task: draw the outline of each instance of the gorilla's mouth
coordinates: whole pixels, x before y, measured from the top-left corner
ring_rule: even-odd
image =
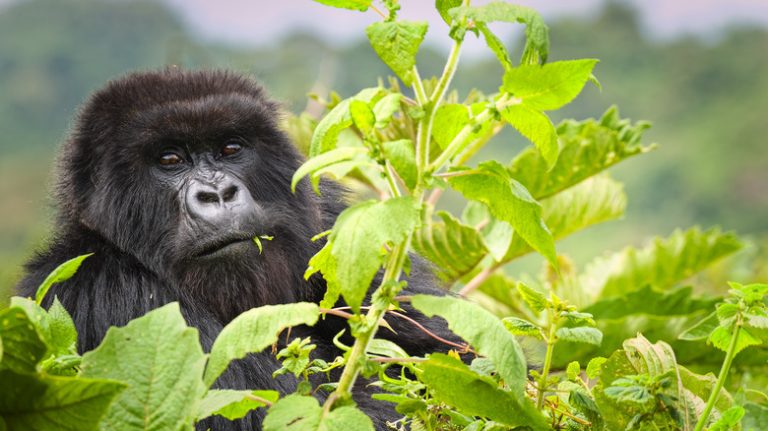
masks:
[[[194,254],[195,257],[200,258],[208,258],[232,253],[245,251],[251,247],[255,247],[252,242],[251,236],[238,235],[219,238],[201,245]]]

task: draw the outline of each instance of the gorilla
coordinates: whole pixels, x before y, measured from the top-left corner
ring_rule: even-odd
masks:
[[[309,260],[324,244],[310,241],[313,236],[330,228],[345,206],[343,188],[330,181],[323,181],[319,197],[304,178],[295,193],[291,193],[291,177],[304,160],[279,127],[279,107],[252,79],[224,71],[187,71],[171,68],[159,71],[133,73],[111,82],[87,100],[59,154],[54,195],[58,206],[53,239],[25,265],[27,273],[17,289],[22,296],[33,296],[38,285],[54,267],[75,256],[92,253],[72,279],[53,287],[43,303],[47,308],[55,294],[72,316],[79,333],[78,349],[82,352],[96,348],[110,326],[121,326],[168,302],[178,301],[188,324],[198,329],[203,348],[208,351],[221,329],[236,316],[252,307],[301,301],[319,302],[325,291],[325,282],[318,274],[305,281],[303,276]],[[234,362],[216,383],[216,387],[238,389],[275,389],[283,393],[293,392],[298,382],[290,375],[271,378],[280,363],[267,351]],[[415,356],[447,348],[403,319],[387,319],[394,331],[382,330],[378,336],[391,339]],[[348,325],[343,319],[329,316],[311,328],[294,328],[291,336],[310,336],[317,346],[312,355],[330,361],[340,354],[331,339]],[[385,421],[398,418],[390,405],[372,400],[364,381],[355,387],[355,400],[380,429],[386,429]],[[441,294],[425,264],[414,258],[406,293]],[[264,408],[239,421],[231,422],[218,417],[199,423],[198,430],[259,430]],[[441,319],[429,319],[403,304],[408,315],[443,338],[455,339]],[[261,253],[252,239],[260,235],[272,236]]]

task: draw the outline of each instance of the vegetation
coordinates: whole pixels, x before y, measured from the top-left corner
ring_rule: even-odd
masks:
[[[428,25],[398,19],[398,2],[384,0],[380,11],[368,0],[317,0],[331,6],[379,13],[383,19],[366,30],[372,48],[397,77],[346,98],[316,99],[327,111],[319,122],[303,115],[289,121],[290,132],[311,157],[295,175],[294,184],[307,177],[315,185],[323,175],[345,181],[365,198],[344,210],[331,231],[318,234],[326,246],[310,261],[306,276],[320,272],[329,285],[323,302],[263,306],[240,315],[222,331],[208,355],[202,351],[195,329],[187,327],[176,304],[169,304],[108,333],[101,346],[81,356],[75,350],[77,335],[70,316],[56,300],[48,311],[38,306],[50,286],[71,276],[87,255],[63,263],[41,286],[36,299],[15,297],[0,313],[0,429],[190,429],[196,421],[215,414],[234,420],[257,408],[268,408],[264,429],[372,430],[372,422],[351,401],[351,388],[360,376],[371,377],[382,392],[374,397],[391,404],[403,417],[390,427],[405,430],[760,430],[768,425],[768,396],[750,384],[748,366],[765,367],[768,356],[768,285],[731,283],[727,295],[679,285],[685,280],[745,246],[734,234],[693,228],[654,240],[648,245],[597,258],[580,272],[569,257],[556,251],[556,241],[581,230],[622,216],[627,205],[623,185],[605,173],[611,166],[655,149],[642,143],[648,124],[620,118],[617,108],[609,108],[600,119],[551,121],[552,112],[568,104],[590,83],[599,87],[592,59],[549,61],[549,31],[535,10],[498,1],[475,8],[467,1],[437,0],[436,7],[450,29],[452,47],[439,77],[423,79],[415,59]],[[294,339],[276,355],[284,366],[275,373],[291,373],[304,378],[296,393],[283,396],[263,388],[217,390],[210,387],[231,361],[275,344],[279,334],[291,326],[315,324],[325,313],[346,317],[355,340],[333,364],[313,359],[311,340]],[[399,346],[376,337],[384,316],[400,315],[398,305],[406,300],[425,314],[441,316],[467,343],[445,353],[410,358]],[[501,66],[497,92],[471,90],[462,98],[452,88],[466,37],[482,37]],[[412,250],[433,262],[438,276],[457,296],[402,296]],[[532,143],[507,163],[482,157],[482,149],[508,125]],[[487,25],[493,22],[522,23],[527,31],[518,62]],[[546,259],[540,276],[508,276],[508,264],[534,252]],[[435,208],[449,189],[463,196],[460,215]],[[313,388],[307,376],[325,373],[341,367],[340,379]],[[316,390],[330,393],[322,406],[311,394]],[[370,304],[362,301],[374,281]],[[333,308],[341,296],[349,307]],[[719,375],[701,374],[719,368]]]

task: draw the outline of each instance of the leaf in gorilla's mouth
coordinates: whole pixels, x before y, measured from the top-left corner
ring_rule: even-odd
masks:
[[[259,254],[262,254],[263,250],[263,246],[261,240],[271,241],[274,237],[273,236],[265,235],[261,235],[259,236],[255,236],[252,238],[254,242],[259,250]]]

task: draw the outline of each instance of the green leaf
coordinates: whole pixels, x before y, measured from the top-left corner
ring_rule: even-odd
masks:
[[[528,64],[506,70],[503,82],[502,90],[511,94],[517,99],[521,100],[523,105],[533,110],[544,111],[558,109],[570,102],[581,92],[598,60],[592,59],[574,60],[553,62],[542,65]]]
[[[548,29],[540,15],[533,9],[527,7],[514,5],[504,2],[492,2],[479,7],[460,7],[449,10],[449,14],[454,22],[462,22],[466,19],[484,23],[497,22],[521,23],[526,25],[526,41],[522,59],[522,63],[530,63],[545,62],[548,56],[549,44]]]
[[[385,96],[376,103],[373,108],[373,111],[375,115],[375,127],[380,129],[387,126],[390,122],[394,113],[400,109],[400,102],[403,95],[399,93],[390,93]]]
[[[411,197],[400,197],[382,201],[372,201],[363,202],[345,209],[337,219],[329,239],[333,243],[331,254],[335,261],[335,269],[336,281],[348,305],[357,312],[367,291],[382,262],[382,250],[386,243],[398,244],[406,239],[420,224],[420,203]],[[324,277],[329,276],[324,272]]]
[[[280,332],[289,327],[300,325],[314,325],[319,317],[319,310],[317,305],[312,303],[295,303],[291,304],[271,305],[252,309],[241,314],[229,323],[221,332],[211,348],[208,363],[205,370],[204,382],[209,388],[226,369],[232,360],[244,358],[248,353],[256,353],[275,343]]]
[[[358,166],[375,163],[368,157],[368,149],[361,147],[341,147],[328,151],[310,159],[300,166],[293,176],[291,186],[292,192],[295,193],[296,187],[300,180],[307,175],[311,175],[311,182],[316,193],[320,195],[319,186],[320,175],[328,171],[326,168],[346,162],[354,161],[349,165],[351,168],[345,171],[348,172]]]
[[[101,428],[113,430],[141,430],[178,429],[191,423],[196,403],[206,391],[202,381],[205,357],[199,342],[197,329],[188,328],[177,303],[171,303],[152,311],[120,328],[114,327],[109,329],[102,343],[94,350],[83,355],[81,373],[82,377],[113,379],[128,384],[128,388],[116,399],[101,422]]]
[[[384,142],[382,145],[383,154],[393,167],[408,188],[412,190],[415,188],[417,181],[417,175],[418,175],[413,142],[409,139],[402,139],[400,140]]]
[[[352,100],[349,105],[350,115],[354,124],[362,134],[364,136],[369,135],[374,129],[376,118],[374,113],[367,103],[357,100]]]
[[[515,335],[526,336],[531,336],[540,339],[542,339],[541,329],[533,323],[529,321],[515,317],[509,317],[502,319],[502,321],[509,332]]]
[[[542,209],[542,217],[556,241],[593,225],[622,218],[628,201],[622,185],[605,175],[599,175],[591,178],[569,189],[541,201]],[[514,237],[505,255],[504,260],[510,260],[531,252],[532,248],[519,237]]]
[[[567,365],[566,372],[568,379],[574,381],[580,378],[581,369],[578,361],[572,361]]]
[[[708,342],[720,350],[727,352],[733,337],[733,326],[719,326],[709,335]],[[737,354],[749,346],[759,345],[763,342],[758,338],[754,336],[745,328],[740,328],[737,341],[736,340],[735,354]]]
[[[323,308],[333,308],[341,295],[341,289],[337,280],[338,278],[336,270],[337,264],[336,260],[331,253],[333,246],[332,242],[328,241],[321,250],[312,257],[309,262],[304,277],[307,281],[314,274],[321,271],[324,279],[326,280],[326,291],[322,300],[319,305]]]
[[[756,404],[757,403],[748,402],[744,404],[745,411],[745,415],[742,421],[742,429],[745,431],[759,431],[768,429],[768,406]]]
[[[430,392],[439,400],[457,408],[465,414],[484,417],[511,426],[525,425],[534,430],[548,430],[546,419],[524,395],[522,391],[509,392],[498,388],[498,384],[493,379],[479,375],[458,359],[442,354],[431,354],[428,361],[419,365],[423,372],[420,378],[428,387]]]
[[[577,327],[571,328],[567,327],[563,327],[556,330],[556,336],[561,340],[579,343],[584,343],[599,346],[602,342],[602,333],[599,329],[591,327]]]
[[[651,151],[654,147],[643,147],[640,143],[643,131],[650,127],[648,123],[643,122],[632,124],[629,120],[620,119],[617,108],[611,106],[599,121],[591,119],[580,122],[566,121],[557,126],[557,133],[561,147],[557,162],[552,168],[535,148],[529,148],[520,153],[512,162],[509,168],[511,176],[521,182],[537,200],[551,196],[576,184],[630,157]]]
[[[509,70],[513,68],[513,63],[503,42],[491,31],[485,23],[479,22],[476,24],[476,28],[483,34],[486,44],[492,51],[495,55],[504,69]]]
[[[473,346],[479,353],[488,357],[494,364],[499,374],[514,393],[522,393],[527,380],[527,371],[525,358],[514,336],[508,332],[500,320],[478,305],[464,300],[452,297],[439,297],[423,295],[417,295],[412,298],[412,305],[429,317],[436,315],[443,317],[448,323],[450,329]]]
[[[48,275],[38,288],[35,297],[36,303],[40,304],[48,291],[53,284],[65,281],[74,276],[76,272],[84,260],[94,254],[90,253],[88,254],[79,256],[69,260],[61,264]]]
[[[462,218],[467,224],[475,226],[482,226],[479,230],[483,241],[490,254],[495,261],[499,262],[503,261],[512,241],[514,237],[514,231],[509,223],[495,219],[491,214],[487,206],[479,202],[473,201],[469,201],[462,213]],[[522,240],[519,240],[529,251],[530,247]]]
[[[370,342],[366,351],[369,354],[382,357],[397,358],[405,358],[410,356],[407,352],[395,343],[386,339],[374,338]]]
[[[28,372],[34,372],[38,363],[42,360],[48,349],[43,339],[39,334],[30,318],[23,308],[15,305],[0,312],[0,337],[2,338],[3,350],[2,362],[0,362],[0,369],[8,369],[19,373]]]
[[[710,334],[718,327],[719,323],[715,312],[712,313],[697,323],[692,327],[681,333],[678,339],[692,341],[701,340],[709,337]]]
[[[631,315],[640,314],[659,316],[685,316],[703,310],[708,310],[712,308],[717,300],[713,298],[705,299],[692,297],[693,288],[689,287],[678,288],[667,292],[656,290],[649,285],[621,296],[599,301],[583,310],[594,315],[596,320],[609,319],[617,319]]]
[[[375,22],[366,28],[367,35],[373,49],[384,62],[406,85],[410,86],[413,80],[413,68],[416,63],[416,55],[420,45],[423,40],[429,25],[425,22],[399,21],[390,21],[388,22]]]
[[[447,103],[439,106],[435,113],[432,130],[432,135],[435,142],[444,150],[458,134],[465,125],[469,123],[470,119],[470,111],[467,106],[460,104],[455,104]]]
[[[250,411],[267,405],[262,399],[272,403],[276,402],[279,397],[279,392],[270,390],[259,390],[255,391],[245,390],[233,390],[226,389],[222,390],[209,390],[197,407],[196,420],[200,420],[210,416],[217,415],[222,416],[230,420],[234,420],[239,419],[247,415]]]
[[[525,104],[519,104],[506,107],[501,112],[502,118],[511,125],[534,144],[538,149],[550,168],[554,166],[557,160],[559,151],[556,131],[549,117],[544,113]]]
[[[668,238],[656,238],[647,246],[640,250],[629,247],[618,253],[598,259],[588,266],[582,275],[586,291],[599,292],[600,299],[623,295],[650,285],[657,289],[668,289],[676,283],[689,277],[718,260],[737,251],[743,247],[742,243],[733,233],[723,233],[717,229],[702,231],[696,227],[685,231],[676,231]]]
[[[460,6],[462,4],[462,0],[435,0],[435,6],[440,15],[445,22],[451,26],[452,20],[448,12],[452,8]]]
[[[444,211],[438,211],[437,215],[441,218],[443,222],[431,222],[425,225],[414,235],[412,244],[415,250],[421,255],[434,263],[437,274],[442,280],[454,281],[469,273],[486,256],[488,252],[480,235],[474,228],[464,225],[449,213]]]
[[[598,377],[600,373],[602,365],[608,360],[604,357],[595,357],[590,360],[587,365],[585,372],[589,379],[593,379]]]
[[[500,220],[508,222],[514,229],[516,234],[520,236],[532,247],[547,258],[553,265],[557,266],[556,256],[553,237],[542,219],[542,210],[540,204],[536,202],[522,185],[510,177],[508,172],[499,164],[494,161],[482,162],[475,170],[467,170],[465,174],[451,177],[448,180],[452,187],[461,193],[468,199],[484,203],[490,210],[493,216]]]
[[[292,394],[285,397],[276,402],[269,410],[263,424],[264,431],[348,431],[352,430],[373,431],[374,427],[370,419],[356,407],[348,405],[337,408],[325,414],[315,398],[296,394]]]
[[[745,414],[745,410],[744,407],[738,406],[734,406],[722,413],[719,419],[706,430],[711,431],[727,431],[738,428],[742,418]]]
[[[359,11],[364,12],[368,10],[371,5],[373,0],[313,0],[322,4],[335,7],[340,8]]]
[[[547,306],[548,302],[544,294],[532,288],[521,282],[517,283],[517,289],[519,293],[523,299],[530,309],[536,312],[540,312],[544,310]]]
[[[98,429],[98,423],[115,397],[125,388],[124,384],[108,380],[23,374],[8,370],[1,370],[0,375],[3,389],[0,393],[0,416],[8,430],[40,430],[85,431]]]
[[[309,157],[315,157],[335,148],[337,144],[339,133],[353,124],[349,108],[352,101],[356,100],[370,103],[379,99],[385,90],[379,87],[374,87],[361,90],[354,96],[339,102],[330,112],[329,111],[317,125],[312,136],[310,144]]]
[[[77,352],[77,331],[71,316],[56,297],[48,312],[48,322],[50,334],[49,345],[55,355],[59,355]]]

